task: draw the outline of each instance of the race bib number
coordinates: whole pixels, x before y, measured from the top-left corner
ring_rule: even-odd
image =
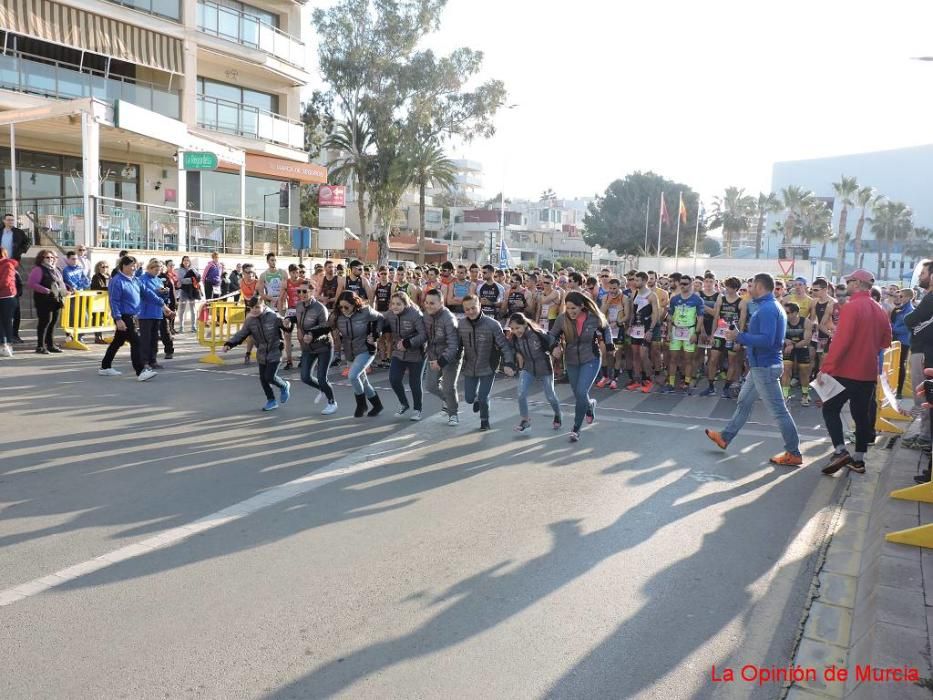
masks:
[[[675,326],[673,330],[673,339],[680,341],[689,341],[692,334],[692,328],[682,327]]]
[[[296,313],[296,309],[294,308],[288,308],[286,312],[286,317],[289,318],[295,318],[297,314]]]
[[[645,327],[642,325],[635,325],[630,328],[629,333],[630,337],[636,339],[645,339]]]
[[[728,326],[724,321],[720,321],[713,335],[716,338],[725,338],[726,331]]]
[[[827,343],[827,339],[821,337],[818,342],[816,353],[821,354],[825,353]]]

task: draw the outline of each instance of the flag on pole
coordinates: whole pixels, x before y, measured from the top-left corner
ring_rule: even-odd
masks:
[[[661,198],[661,203],[660,216],[662,223],[670,224],[671,222],[665,199],[662,191]]]
[[[680,197],[679,210],[679,216],[682,223],[685,224],[687,223],[688,213],[681,193]]]
[[[504,240],[500,240],[498,268],[503,269],[510,267],[510,252]]]

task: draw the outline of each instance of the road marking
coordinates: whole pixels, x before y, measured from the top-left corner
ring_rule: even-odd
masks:
[[[0,591],[0,608],[33,596],[74,579],[110,566],[180,542],[192,536],[241,519],[259,510],[314,490],[344,476],[383,465],[424,449],[424,440],[412,445],[410,435],[402,433],[376,443],[378,451],[362,454],[358,451],[345,456],[334,462],[329,470],[309,474],[270,488],[257,495],[199,519],[191,523],[161,532],[157,535],[58,571],[52,574]],[[436,417],[430,417],[421,422],[442,422]]]

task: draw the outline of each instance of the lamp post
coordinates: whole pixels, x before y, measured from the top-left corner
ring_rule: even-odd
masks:
[[[275,193],[270,193],[263,195],[263,221],[268,222],[266,211],[266,201],[268,197],[273,196],[279,197],[281,194],[281,192],[273,192]]]
[[[500,210],[499,233],[499,241],[503,240],[505,224],[504,221],[504,194],[507,165],[507,149],[503,149],[503,153],[505,154],[505,160],[503,170],[503,180],[502,187],[500,191]],[[520,106],[517,104],[506,105],[504,109],[512,110]],[[490,264],[492,264],[492,243],[490,240]]]

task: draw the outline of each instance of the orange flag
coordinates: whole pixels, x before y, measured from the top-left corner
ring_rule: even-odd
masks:
[[[661,198],[661,220],[663,223],[670,224],[670,219],[663,192],[662,191]]]
[[[680,196],[679,211],[679,216],[682,223],[686,225],[688,216],[686,207],[681,194]]]

